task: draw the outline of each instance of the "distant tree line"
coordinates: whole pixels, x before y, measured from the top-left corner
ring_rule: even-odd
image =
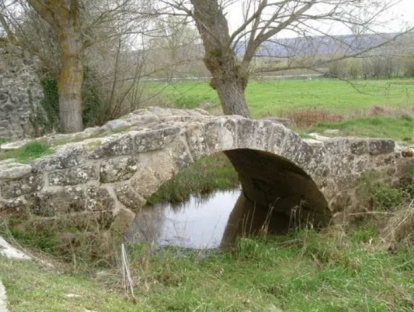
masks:
[[[328,65],[325,76],[329,78],[354,79],[404,78],[409,78],[414,77],[414,54],[403,56],[384,55],[382,56],[371,56],[360,58],[351,58],[332,62]]]

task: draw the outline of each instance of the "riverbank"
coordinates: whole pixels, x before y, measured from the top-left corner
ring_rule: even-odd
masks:
[[[385,250],[381,244],[378,232],[373,225],[366,224],[348,229],[332,228],[321,233],[310,230],[300,230],[283,237],[253,238],[243,238],[234,251],[207,254],[201,251],[186,251],[170,248],[155,252],[145,245],[127,247],[133,283],[135,300],[122,289],[122,273],[116,268],[97,269],[84,271],[75,271],[64,264],[54,261],[54,268],[0,258],[0,277],[6,286],[12,311],[26,312],[33,311],[245,311],[412,311],[414,307],[414,249],[405,247],[396,252]]]

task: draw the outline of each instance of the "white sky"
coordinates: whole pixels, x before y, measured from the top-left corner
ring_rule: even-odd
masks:
[[[402,31],[408,27],[414,27],[414,0],[400,0],[397,4],[381,16],[380,25],[375,28],[375,31],[380,32],[385,32],[389,33]],[[226,12],[231,32],[243,23],[243,17],[241,5],[239,0],[237,3],[228,8]],[[332,34],[348,34],[351,32],[343,26],[333,26],[330,24],[325,23],[324,25],[320,25],[316,26]],[[293,37],[297,35],[292,32],[286,31],[279,34],[278,37]],[[384,0],[378,0],[379,3],[384,3]]]

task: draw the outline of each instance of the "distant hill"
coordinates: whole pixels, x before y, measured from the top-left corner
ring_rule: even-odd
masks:
[[[276,39],[268,41],[262,44],[256,53],[256,56],[263,57],[274,57],[278,58],[295,57],[304,57],[314,55],[330,55],[334,54],[349,55],[360,53],[382,44],[391,40],[391,42],[373,51],[369,51],[368,54],[373,55],[382,54],[386,52],[392,52],[393,55],[399,55],[405,53],[409,50],[414,48],[414,33],[411,33],[402,35],[395,40],[392,39],[398,36],[398,33],[382,33],[384,34],[360,35],[362,36],[348,35],[330,37],[326,36],[301,37],[293,38]],[[237,48],[237,55],[242,56],[245,51],[245,43],[241,42]]]

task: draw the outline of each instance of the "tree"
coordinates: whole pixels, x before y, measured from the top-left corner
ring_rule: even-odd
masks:
[[[204,62],[212,77],[210,86],[217,91],[225,114],[239,114],[246,117],[250,117],[250,113],[246,102],[245,91],[251,72],[251,65],[256,53],[263,44],[272,40],[277,43],[276,36],[283,32],[289,31],[308,38],[318,35],[331,40],[338,41],[349,50],[348,57],[359,55],[363,52],[385,44],[384,39],[373,46],[363,48],[333,35],[331,29],[317,22],[328,22],[332,24],[340,24],[358,34],[372,33],[375,22],[395,1],[355,0],[224,0],[190,0],[189,3],[182,0],[164,0],[165,10],[172,9],[174,14],[181,11],[193,18],[202,40],[205,51]],[[236,5],[242,5],[244,18],[242,24],[231,32],[229,26],[228,19],[229,11],[234,9]],[[317,64],[296,64],[289,63],[286,68],[310,67]],[[333,61],[325,59],[327,63]]]
[[[37,56],[41,61],[46,72],[58,81],[58,85],[61,132],[74,132],[83,130],[82,117],[84,109],[82,95],[82,84],[85,91],[84,77],[85,73],[99,72],[96,80],[102,80],[102,84],[112,85],[108,101],[104,100],[106,106],[108,102],[115,102],[114,90],[118,90],[120,81],[118,65],[122,63],[119,55],[123,47],[134,40],[133,36],[141,34],[145,28],[146,18],[138,11],[145,7],[147,12],[151,2],[147,0],[115,0],[111,1],[101,0],[86,1],[76,0],[2,0],[0,4],[0,34],[6,34],[8,42],[19,46]],[[116,73],[108,73],[108,68]],[[97,64],[103,65],[99,68],[95,68]],[[137,79],[132,76],[131,83]],[[99,79],[103,74],[105,79]],[[128,67],[135,68],[135,64]]]
[[[202,52],[198,43],[199,36],[196,30],[188,25],[185,20],[176,16],[169,16],[165,17],[161,17],[156,20],[155,29],[151,35],[150,39],[147,45],[147,49],[151,51],[147,61],[146,67],[147,71],[153,71],[159,77],[170,79],[179,78],[190,75],[199,76],[205,73],[205,67],[202,63]]]
[[[80,4],[80,0],[72,0],[68,1],[64,0],[26,0],[33,8],[57,33],[61,56],[61,61],[60,76],[58,84],[59,102],[61,129],[64,133],[78,132],[83,130],[82,115],[82,89],[84,69],[84,42],[81,29]]]

